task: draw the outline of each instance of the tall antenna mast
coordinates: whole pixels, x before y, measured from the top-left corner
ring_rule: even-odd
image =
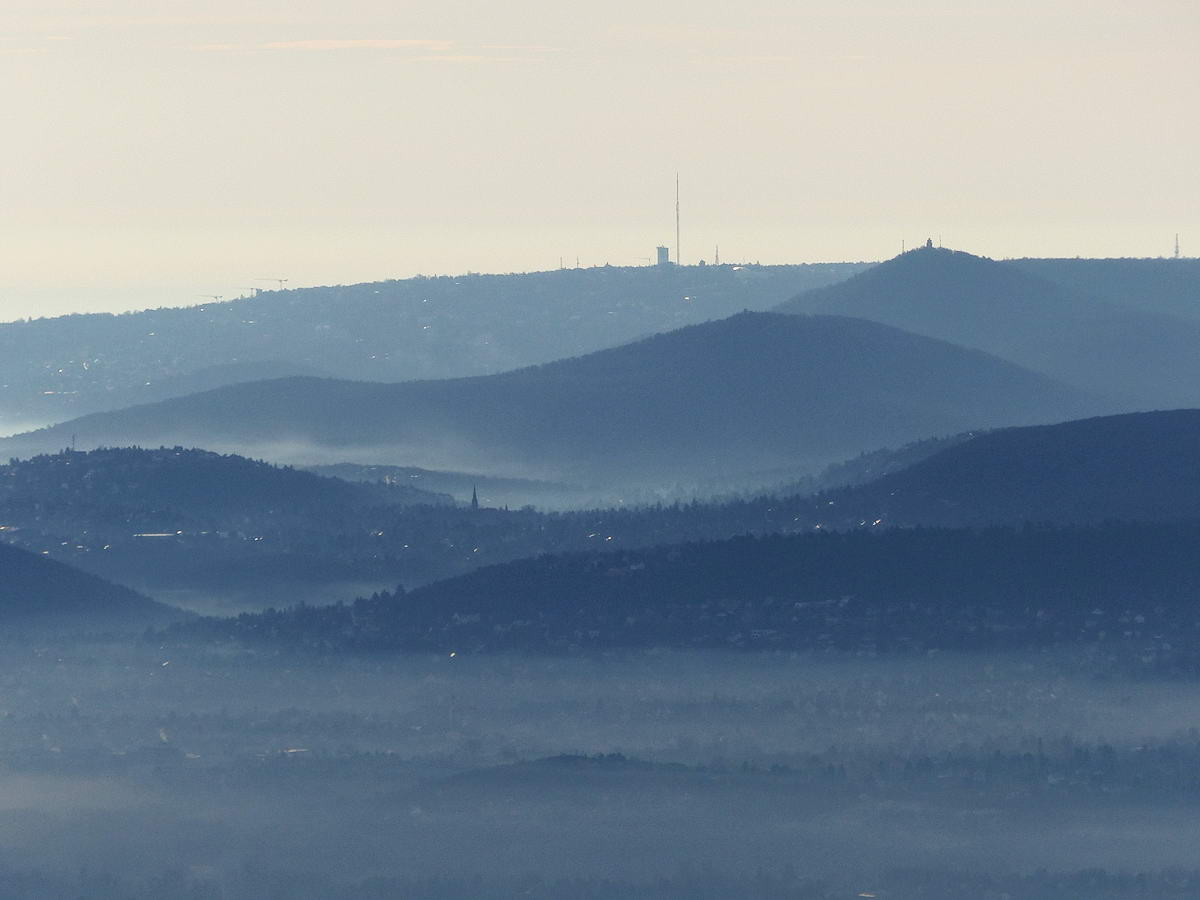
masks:
[[[682,265],[680,243],[680,200],[679,175],[677,171],[676,176],[676,265]]]

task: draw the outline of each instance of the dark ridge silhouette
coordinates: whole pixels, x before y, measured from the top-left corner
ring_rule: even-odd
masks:
[[[829,527],[854,527],[865,521],[893,525],[975,525],[1041,522],[1085,524],[1109,521],[1168,521],[1200,517],[1200,410],[1189,409],[1093,418],[1052,425],[1004,429],[978,435],[865,485],[821,495],[816,504],[817,521]]]
[[[512,650],[555,651],[625,647],[730,647],[750,649],[900,651],[999,649],[1129,640],[1136,651],[1179,652],[1181,665],[1200,671],[1200,643],[1195,636],[1195,596],[1200,587],[1200,526],[1195,520],[1177,524],[1118,524],[1088,528],[901,529],[738,538],[606,554],[588,553],[543,556],[494,566],[408,592],[384,593],[346,605],[295,608],[179,626],[175,640],[230,639],[336,652],[430,650],[467,653]]]
[[[69,566],[0,542],[0,621],[6,629],[51,626],[83,631],[97,629],[143,629],[189,618],[191,614],[157,602],[135,592]]]
[[[1200,322],[1105,302],[1045,279],[1018,266],[941,248],[923,248],[903,254],[836,285],[811,290],[777,307],[780,312],[855,315],[988,352],[1071,384],[1113,398],[1106,412],[1200,406]]]
[[[963,432],[959,434],[926,438],[896,447],[887,447],[864,452],[855,457],[832,464],[817,474],[797,481],[777,482],[772,488],[758,492],[779,497],[805,496],[825,490],[841,488],[869,483],[885,475],[902,470],[945,449],[972,439],[977,432]]]
[[[480,378],[382,384],[315,379],[288,379],[250,383],[112,413],[97,414],[0,442],[0,453],[18,455],[61,448],[77,436],[80,446],[181,444],[311,462],[321,455],[495,474],[533,474],[553,479],[610,481],[671,480],[831,462],[871,448],[980,427],[1061,420],[1093,412],[1093,398],[996,358],[864,320],[841,317],[745,313],[723,320],[689,327],[582,357]]]
[[[127,517],[141,510],[153,516],[173,515],[189,524],[210,519],[228,523],[237,517],[299,519],[375,505],[450,504],[450,497],[405,485],[355,483],[236,456],[177,446],[146,449],[139,447],[107,448],[42,455],[0,466],[0,509],[32,504],[82,517],[87,509],[120,510]]]
[[[813,493],[806,483],[784,485],[769,493],[716,502],[576,514],[595,529],[618,535],[624,546],[709,539],[738,534],[802,533],[816,529],[848,530],[922,526],[975,527],[1045,523],[1066,526],[1111,522],[1170,522],[1200,517],[1200,410],[1178,410],[1102,417],[1042,426],[1018,427],[923,441],[895,450],[875,451],[829,468],[819,476],[820,491]]]
[[[241,381],[298,374],[325,374],[344,378],[390,381],[481,375],[591,352],[653,333],[732,314],[740,309],[766,309],[804,289],[834,282],[866,267],[865,262],[781,266],[605,267],[524,274],[423,277],[340,286],[261,292],[252,297],[179,309],[160,309],[119,315],[91,314],[0,324],[0,434],[6,423],[51,422]],[[253,374],[255,367],[274,367],[274,372]]]
[[[334,584],[350,583],[356,591],[396,582],[395,564],[379,556],[379,540],[368,526],[372,517],[414,507],[452,509],[452,498],[402,485],[356,484],[237,457],[175,447],[157,449],[115,448],[44,455],[0,467],[0,524],[7,524],[9,541],[27,549],[41,551],[94,574],[178,603],[209,608],[227,602],[271,602],[282,594],[293,601],[325,596]]]

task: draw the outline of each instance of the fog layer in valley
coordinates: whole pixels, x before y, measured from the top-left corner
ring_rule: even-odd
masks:
[[[1035,870],[1156,869],[1193,865],[1198,793],[1168,762],[1200,755],[1200,686],[1168,682],[1122,683],[1104,678],[1104,660],[1084,653],[897,657],[758,655],[667,651],[587,657],[454,656],[333,660],[220,651],[62,643],[39,647],[6,646],[0,676],[3,689],[0,870],[111,873],[129,884],[148,884],[169,869],[215,896],[242,896],[285,872],[321,897],[369,878],[438,880],[480,875],[488,885],[510,877],[607,878],[633,884],[708,866],[753,897],[752,872],[789,867],[841,889],[886,891],[897,866],[1019,875]]]

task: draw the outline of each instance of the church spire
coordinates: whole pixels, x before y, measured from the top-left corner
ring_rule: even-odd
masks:
[[[479,502],[476,488],[473,484],[472,496],[471,501],[471,508],[475,510],[479,509]]]

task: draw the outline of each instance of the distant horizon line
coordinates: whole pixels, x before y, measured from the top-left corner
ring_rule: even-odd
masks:
[[[212,298],[205,302],[183,302],[141,306],[118,310],[104,309],[60,312],[42,315],[0,319],[0,325],[87,315],[126,315],[169,309],[195,309],[215,303],[228,303],[238,300],[252,299],[260,294],[353,287],[419,280],[490,277],[496,278],[530,276],[609,269],[619,270],[704,269],[718,268],[729,269],[750,267],[767,268],[856,265],[875,266],[923,249],[942,249],[1001,262],[1028,260],[1054,260],[1196,262],[1200,257],[1183,255],[1131,256],[989,256],[936,243],[930,248],[923,240],[887,258],[879,259],[802,261],[796,262],[729,261],[711,262],[702,259],[695,263],[682,264],[672,261],[665,265],[653,262],[629,265],[604,262],[585,265],[560,265],[556,267],[505,271],[476,271],[470,269],[458,272],[420,273],[355,281],[316,283],[278,288],[266,287],[241,288],[242,293],[229,296],[196,292],[195,296]],[[265,280],[286,282],[291,279],[270,278]]]

